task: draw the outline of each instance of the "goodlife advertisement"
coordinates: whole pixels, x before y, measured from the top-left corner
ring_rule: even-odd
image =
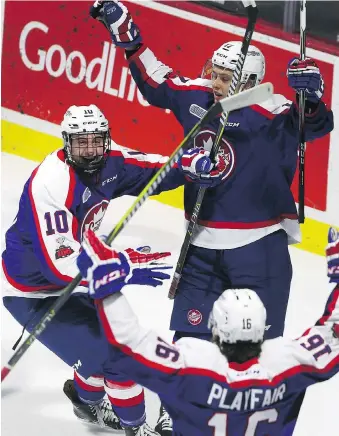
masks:
[[[135,149],[169,155],[181,141],[183,136],[181,128],[171,112],[152,107],[143,99],[130,75],[123,50],[117,49],[111,44],[108,33],[103,25],[89,17],[90,2],[35,1],[7,1],[5,5],[2,64],[2,107],[59,125],[64,113],[70,105],[86,105],[94,103],[102,109],[111,124],[112,137],[116,143]],[[144,41],[163,62],[182,75],[193,78],[198,77],[205,62],[216,48],[226,41],[242,39],[240,35],[225,30],[186,18],[182,12],[171,14],[163,11],[159,5],[154,8],[128,1],[128,8],[141,30]],[[307,205],[321,211],[326,210],[330,134],[308,145],[307,150]],[[287,49],[283,43],[281,47],[260,41],[254,41],[266,56],[267,68],[265,80],[273,82],[276,92],[294,100],[294,92],[287,86],[286,69],[288,61],[297,54]],[[327,62],[324,56],[315,57],[322,72],[326,86],[324,100],[330,108],[332,103],[333,62]],[[297,192],[295,182],[292,189]]]

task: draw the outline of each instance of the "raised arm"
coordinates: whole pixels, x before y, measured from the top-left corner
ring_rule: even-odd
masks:
[[[322,100],[324,92],[324,82],[319,68],[314,60],[307,58],[304,62],[294,58],[289,62],[287,70],[288,84],[296,93],[296,104],[279,95],[259,106],[252,108],[262,117],[262,124],[257,124],[267,131],[269,136],[274,140],[283,131],[291,139],[298,138],[299,124],[298,110],[297,105],[300,91],[304,90],[306,95],[305,110],[305,139],[308,141],[321,137],[332,131],[333,127],[333,115],[332,111],[328,109]]]
[[[296,357],[303,368],[304,373],[311,383],[326,380],[336,374],[339,370],[339,237],[338,232],[333,228],[329,228],[328,245],[326,251],[328,266],[328,274],[330,281],[336,284],[335,288],[331,292],[325,307],[324,313],[314,326],[306,331],[303,336],[295,340],[293,349]]]
[[[189,98],[187,93],[191,91],[203,93],[204,98],[208,99],[211,92],[211,88],[209,80],[199,78],[194,80],[174,74],[172,68],[161,62],[149,48],[143,44],[140,29],[134,22],[125,5],[117,1],[109,2],[95,2],[91,9],[90,13],[92,17],[102,22],[108,30],[113,43],[118,47],[125,49],[126,53],[126,57],[129,63],[131,73],[140,91],[146,100],[151,104],[158,107],[172,110],[180,123],[183,113],[187,112],[187,106]]]
[[[113,370],[120,371],[129,376],[135,381],[156,392],[168,393],[170,391],[180,396],[180,377],[176,377],[177,372],[183,365],[183,360],[178,349],[163,339],[155,332],[140,325],[126,298],[119,291],[127,284],[135,284],[151,286],[161,285],[163,280],[168,279],[170,276],[162,271],[172,267],[163,262],[170,253],[149,253],[142,249],[136,250],[128,249],[120,253],[116,252],[98,239],[91,230],[84,234],[83,249],[78,259],[78,266],[82,274],[90,279],[89,288],[90,296],[95,300],[101,322],[108,342],[112,345],[111,356],[115,361]]]

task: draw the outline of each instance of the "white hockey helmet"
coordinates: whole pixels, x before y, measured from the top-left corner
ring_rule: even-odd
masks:
[[[265,73],[265,58],[262,52],[256,47],[250,44],[246,57],[241,76],[241,84],[244,85],[248,82],[250,76],[255,76],[255,81],[254,86],[260,84],[264,77]],[[213,53],[212,64],[219,67],[232,70],[234,71],[239,57],[241,53],[241,49],[242,43],[239,41],[231,41],[224,44]]]
[[[64,141],[64,148],[67,160],[71,165],[84,171],[90,173],[92,173],[101,168],[105,163],[110,146],[111,141],[108,121],[100,109],[95,105],[92,104],[88,106],[72,106],[67,109],[61,124],[62,134]],[[103,150],[102,155],[94,157],[92,161],[88,160],[84,162],[75,159],[72,153],[72,140],[78,136],[83,136],[87,134],[91,134],[102,135],[103,141]]]
[[[266,310],[260,298],[253,290],[247,289],[227,289],[215,302],[209,317],[208,326],[214,336],[218,336],[221,342],[233,344],[239,341],[249,341],[254,343],[262,341],[264,336],[266,319]]]

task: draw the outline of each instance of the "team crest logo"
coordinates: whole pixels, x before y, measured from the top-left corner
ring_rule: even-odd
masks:
[[[94,231],[94,232],[98,230],[104,217],[106,211],[109,203],[107,200],[103,200],[102,202],[95,205],[88,211],[84,219],[83,220],[81,228],[81,237],[86,230],[90,229]]]
[[[55,252],[55,258],[56,260],[70,256],[75,251],[70,247],[72,246],[68,246],[64,245],[65,237],[60,237],[56,240],[59,245]]]
[[[223,154],[226,164],[226,169],[224,179],[227,179],[232,173],[235,167],[235,153],[232,145],[224,138],[222,138],[222,144],[219,153]],[[213,145],[214,140],[216,135],[215,132],[208,130],[203,130],[195,137],[194,142],[194,147],[202,147],[206,150],[210,151]]]
[[[202,314],[199,310],[195,309],[192,309],[188,311],[187,318],[190,324],[191,324],[195,326],[201,323],[202,321]]]

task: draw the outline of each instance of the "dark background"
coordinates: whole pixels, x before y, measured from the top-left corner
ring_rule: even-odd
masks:
[[[307,34],[318,39],[331,43],[339,47],[339,1],[307,1],[306,7],[307,13]],[[275,24],[282,30],[294,33],[299,33],[299,1],[293,1],[255,1],[260,11],[260,19]],[[210,0],[208,1],[197,1],[195,2],[214,9],[220,10],[224,10],[235,15],[242,16],[246,15],[241,1],[224,1]]]

